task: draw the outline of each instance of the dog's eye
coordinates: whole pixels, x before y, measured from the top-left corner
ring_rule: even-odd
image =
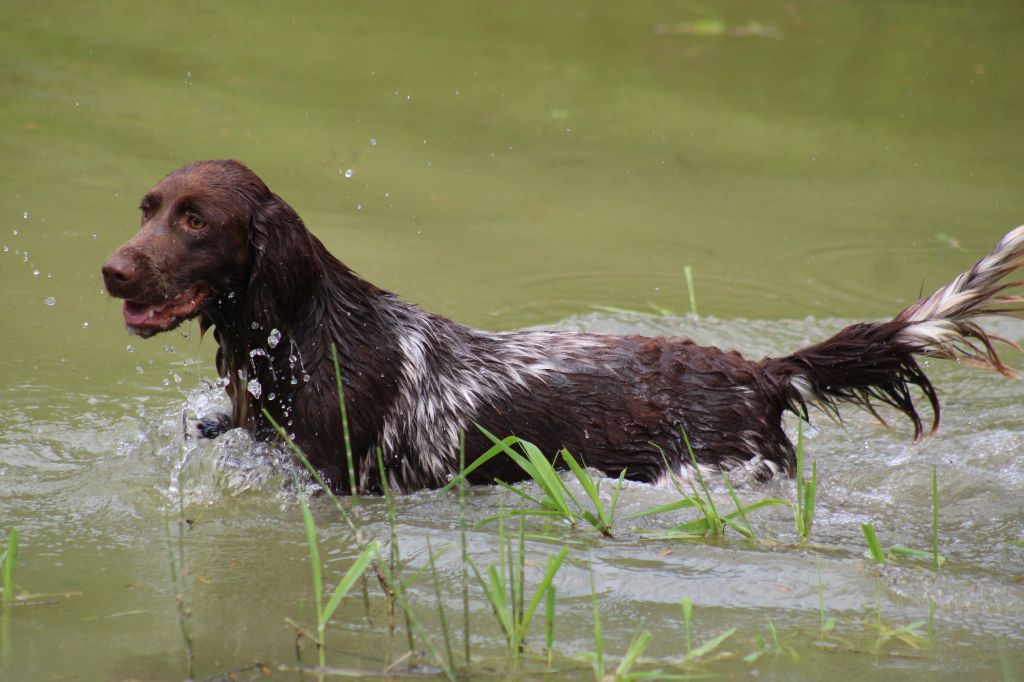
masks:
[[[191,229],[196,230],[200,230],[204,228],[206,224],[203,220],[198,217],[194,215],[189,215],[186,220],[187,224]]]

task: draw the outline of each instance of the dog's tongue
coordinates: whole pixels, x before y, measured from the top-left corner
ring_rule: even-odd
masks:
[[[123,312],[125,322],[129,327],[140,328],[162,329],[172,324],[176,319],[189,317],[198,308],[205,296],[205,290],[193,288],[183,294],[177,298],[161,304],[149,305],[143,305],[125,300]]]
[[[173,319],[172,306],[168,304],[163,305],[145,306],[126,301],[124,305],[124,319],[126,324],[133,327],[153,327],[164,326]]]

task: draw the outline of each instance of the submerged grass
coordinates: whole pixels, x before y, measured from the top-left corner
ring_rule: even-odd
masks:
[[[506,513],[513,515],[533,515],[559,518],[574,526],[581,518],[589,525],[606,537],[611,537],[615,511],[626,472],[622,470],[615,484],[610,503],[606,505],[600,497],[600,478],[596,479],[565,449],[561,450],[553,460],[549,460],[534,444],[513,436],[500,439],[478,424],[478,429],[492,442],[492,446],[444,487],[441,492],[446,492],[456,485],[462,485],[470,473],[498,455],[503,455],[513,460],[540,489],[543,494],[539,499],[519,488],[498,480],[497,484],[528,502],[537,508],[512,510]],[[559,458],[563,461],[584,490],[592,506],[583,505],[554,467]],[[479,523],[497,520],[499,516],[490,516]]]
[[[900,559],[905,560],[928,562],[933,569],[937,570],[945,564],[946,560],[944,556],[939,553],[938,531],[939,511],[939,502],[937,480],[937,468],[933,465],[932,478],[932,504],[930,550],[919,550],[897,545],[892,546],[887,554],[883,549],[871,523],[863,523],[861,526],[868,548],[866,555],[878,564],[885,564],[890,560]]]
[[[693,647],[692,628],[692,615],[693,607],[692,600],[688,597],[684,597],[681,601],[683,614],[686,651],[683,663],[691,663],[707,657],[712,653],[724,642],[737,632],[737,627],[731,628],[708,640],[697,647]]]
[[[687,286],[690,307],[690,311],[696,318],[698,314],[692,267],[688,263],[684,268],[684,274]]]
[[[8,535],[3,554],[0,558],[0,565],[2,565],[2,577],[3,605],[8,606],[14,602],[14,585],[13,580],[14,570],[17,559],[19,543],[19,537],[17,529],[12,527],[8,530]]]
[[[782,500],[767,498],[748,505],[742,505],[727,475],[723,472],[723,478],[735,507],[733,512],[722,515],[718,510],[697,460],[688,437],[684,431],[682,435],[688,452],[693,473],[693,477],[688,480],[690,492],[685,490],[679,477],[671,472],[670,480],[682,499],[634,514],[632,518],[638,518],[681,510],[687,508],[695,508],[699,513],[698,518],[675,526],[659,535],[661,537],[680,537],[684,538],[701,537],[708,535],[720,538],[728,527],[748,538],[756,537],[747,514],[764,506],[787,504]],[[662,455],[666,471],[673,472],[663,451]],[[742,520],[742,526],[736,519]],[[660,446],[652,444],[660,450]]]
[[[423,648],[449,680],[474,676],[470,629],[470,582],[472,574],[493,614],[514,670],[526,656],[545,662],[550,675],[562,672],[555,668],[557,593],[554,580],[569,555],[569,546],[546,558],[540,579],[533,587],[527,585],[527,553],[526,516],[551,517],[576,525],[582,522],[611,539],[615,512],[626,472],[619,474],[609,502],[601,497],[601,481],[565,450],[549,461],[533,444],[512,436],[500,439],[480,427],[493,445],[467,467],[464,436],[460,438],[460,474],[444,488],[458,487],[461,558],[463,670],[456,671],[456,650],[450,613],[444,608],[442,583],[436,561],[449,547],[437,551],[427,539],[425,566],[409,575],[401,558],[395,511],[381,452],[377,452],[377,464],[388,515],[390,556],[384,563],[379,541],[364,540],[347,424],[344,429],[351,504],[343,504],[284,431],[267,415],[284,441],[331,500],[357,538],[360,554],[330,595],[325,588],[314,519],[306,498],[299,493],[311,567],[317,617],[316,635],[300,633],[317,642],[320,676],[343,673],[326,667],[325,631],[344,597],[372,565],[390,609],[387,667],[379,675],[396,675],[396,668],[417,657],[416,650]],[[770,619],[768,636],[755,635],[756,650],[744,656],[723,651],[721,646],[738,632],[736,626],[694,645],[693,604],[687,597],[682,602],[686,654],[672,664],[677,671],[642,670],[642,656],[655,638],[648,629],[636,631],[612,670],[601,622],[600,607],[593,567],[590,571],[594,645],[588,657],[597,680],[695,679],[707,676],[704,667],[720,659],[741,660],[750,665],[767,654],[799,656],[793,648],[784,644]],[[808,542],[813,524],[817,486],[817,469],[812,461],[810,478],[805,477],[802,421],[797,434],[797,502],[769,499],[743,505],[727,475],[722,478],[734,509],[726,514],[721,511],[699,465],[689,439],[683,434],[694,475],[688,480],[689,492],[677,477],[672,480],[682,499],[636,515],[641,516],[692,508],[700,512],[700,518],[676,526],[669,532],[681,536],[722,536],[729,528],[747,538],[756,537],[749,513],[766,505],[791,504],[800,541]],[[470,556],[467,544],[466,493],[467,476],[494,457],[504,457],[518,464],[541,492],[531,495],[520,488],[501,484],[534,508],[503,511],[478,523],[497,521],[498,560],[481,570]],[[902,642],[917,649],[924,640],[934,645],[934,604],[930,604],[928,620],[897,627],[885,624],[879,615],[873,649],[876,654],[889,642]],[[430,573],[442,646],[435,645],[432,633],[422,625],[410,603],[409,587],[421,576]],[[826,615],[824,581],[819,567],[818,579],[820,623],[815,639],[846,642],[834,634],[836,619]],[[395,606],[402,610],[409,651],[393,659],[391,650],[395,626]],[[526,640],[542,602],[544,606],[543,647],[529,647]],[[933,507],[932,558],[938,556],[938,508],[937,475],[933,469]],[[336,376],[343,423],[347,422],[342,384],[335,353]],[[863,528],[870,547],[882,552],[873,528],[867,523]],[[928,623],[928,640],[923,639],[917,629]],[[421,674],[427,669],[410,667],[409,674]],[[557,471],[560,463],[569,473]]]
[[[565,546],[555,555],[548,557],[544,573],[528,603],[526,599],[525,568],[526,564],[524,518],[519,517],[516,551],[512,547],[512,538],[505,533],[505,515],[500,515],[499,520],[499,563],[489,565],[482,573],[471,559],[467,559],[498,623],[507,645],[509,655],[515,662],[523,652],[523,644],[531,622],[542,599],[547,598],[554,578],[570,550]],[[546,632],[553,633],[554,629],[553,603],[547,609]]]
[[[317,621],[315,643],[317,647],[319,667],[322,671],[326,667],[324,638],[325,628],[343,599],[355,583],[364,573],[379,551],[379,543],[373,541],[363,548],[356,560],[339,581],[330,597],[325,601],[326,593],[323,578],[316,524],[296,476],[295,483],[302,512],[311,567]]]
[[[804,454],[803,420],[798,418],[797,427],[796,468],[796,483],[797,501],[793,506],[796,531],[802,543],[807,543],[811,535],[813,524],[815,509],[817,486],[817,465],[815,460],[811,464],[812,473],[810,479],[804,479]]]
[[[176,466],[177,506],[177,517],[174,521],[175,536],[172,540],[171,522],[170,517],[166,519],[168,558],[172,584],[174,589],[177,617],[186,660],[188,679],[194,679],[196,658],[194,637],[192,632],[191,609],[188,602],[187,569],[185,534],[192,524],[186,517],[185,510],[184,475],[185,465],[191,452],[183,446],[180,459]]]

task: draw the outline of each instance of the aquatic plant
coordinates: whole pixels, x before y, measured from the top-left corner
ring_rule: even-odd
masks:
[[[887,554],[883,549],[871,523],[865,523],[861,525],[868,547],[866,555],[877,563],[884,564],[890,559],[903,559],[930,562],[931,567],[937,570],[945,564],[946,560],[938,551],[938,534],[939,502],[937,480],[937,469],[933,465],[932,480],[932,499],[931,550],[919,550],[897,545],[892,546]]]
[[[361,577],[379,551],[379,543],[373,541],[363,548],[355,561],[341,578],[330,596],[325,602],[326,591],[324,584],[317,535],[317,530],[314,518],[296,477],[295,483],[302,513],[311,568],[317,620],[315,643],[318,651],[319,667],[321,671],[326,667],[324,640],[325,628],[335,611],[356,581]]]
[[[690,311],[696,318],[698,314],[696,299],[692,268],[688,263],[684,268],[684,274],[687,286],[690,307]]]
[[[2,565],[2,582],[3,600],[4,605],[10,605],[14,600],[13,575],[18,553],[18,544],[19,538],[17,529],[13,527],[9,529],[7,540],[3,554],[0,557],[0,565]]]
[[[708,640],[697,647],[693,647],[692,640],[692,600],[685,596],[681,601],[683,613],[686,654],[683,660],[684,663],[690,663],[705,657],[716,649],[725,641],[737,632],[737,627],[731,628]]]
[[[804,452],[803,419],[797,421],[796,472],[796,484],[797,500],[793,508],[796,531],[803,544],[809,541],[812,529],[815,510],[817,483],[817,471],[816,460],[811,463],[812,472],[810,480],[804,478]]]
[[[542,599],[548,598],[548,591],[556,574],[568,553],[568,548],[564,547],[556,554],[547,558],[545,571],[530,600],[526,603],[525,566],[525,535],[524,518],[519,516],[517,543],[514,552],[511,537],[505,533],[505,514],[499,515],[499,560],[497,564],[489,564],[482,573],[471,559],[467,560],[492,609],[506,642],[510,657],[516,661],[522,652],[523,642],[532,619]],[[548,611],[548,631],[553,632],[553,606]]]
[[[751,539],[755,536],[747,514],[762,507],[787,503],[782,500],[767,498],[748,505],[742,505],[728,477],[722,473],[735,507],[733,512],[723,515],[719,513],[697,460],[688,437],[684,431],[682,434],[688,453],[694,475],[688,479],[690,493],[685,490],[679,477],[672,473],[663,450],[662,455],[666,470],[670,472],[670,481],[682,499],[634,514],[631,518],[638,518],[676,511],[687,508],[695,508],[700,514],[696,519],[677,525],[659,534],[658,537],[682,537],[686,538],[710,535],[717,537],[724,535],[726,526]],[[742,521],[743,525],[737,522],[737,517]],[[660,450],[660,446],[651,443]]]
[[[566,464],[589,498],[592,508],[582,504],[555,468],[554,464],[534,444],[513,436],[500,439],[478,424],[478,429],[492,442],[492,446],[444,487],[440,492],[445,492],[462,483],[470,473],[494,457],[503,454],[514,461],[540,489],[543,494],[540,498],[534,497],[522,489],[499,480],[497,484],[532,504],[536,508],[511,510],[506,513],[513,515],[534,515],[560,518],[574,526],[581,518],[604,536],[611,538],[615,512],[626,470],[621,472],[615,484],[610,503],[606,505],[600,497],[600,478],[596,479],[564,448],[557,454],[554,462],[560,459]],[[497,516],[485,518],[481,523],[497,520]],[[513,446],[518,446],[522,452],[517,452]]]

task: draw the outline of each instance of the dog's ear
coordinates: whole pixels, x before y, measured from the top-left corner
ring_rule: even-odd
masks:
[[[248,238],[252,261],[247,291],[246,307],[250,321],[263,328],[268,324],[279,326],[288,324],[303,300],[311,296],[313,283],[319,278],[321,264],[316,256],[314,239],[299,216],[286,202],[275,194],[271,198],[261,203],[254,212],[248,230]]]

